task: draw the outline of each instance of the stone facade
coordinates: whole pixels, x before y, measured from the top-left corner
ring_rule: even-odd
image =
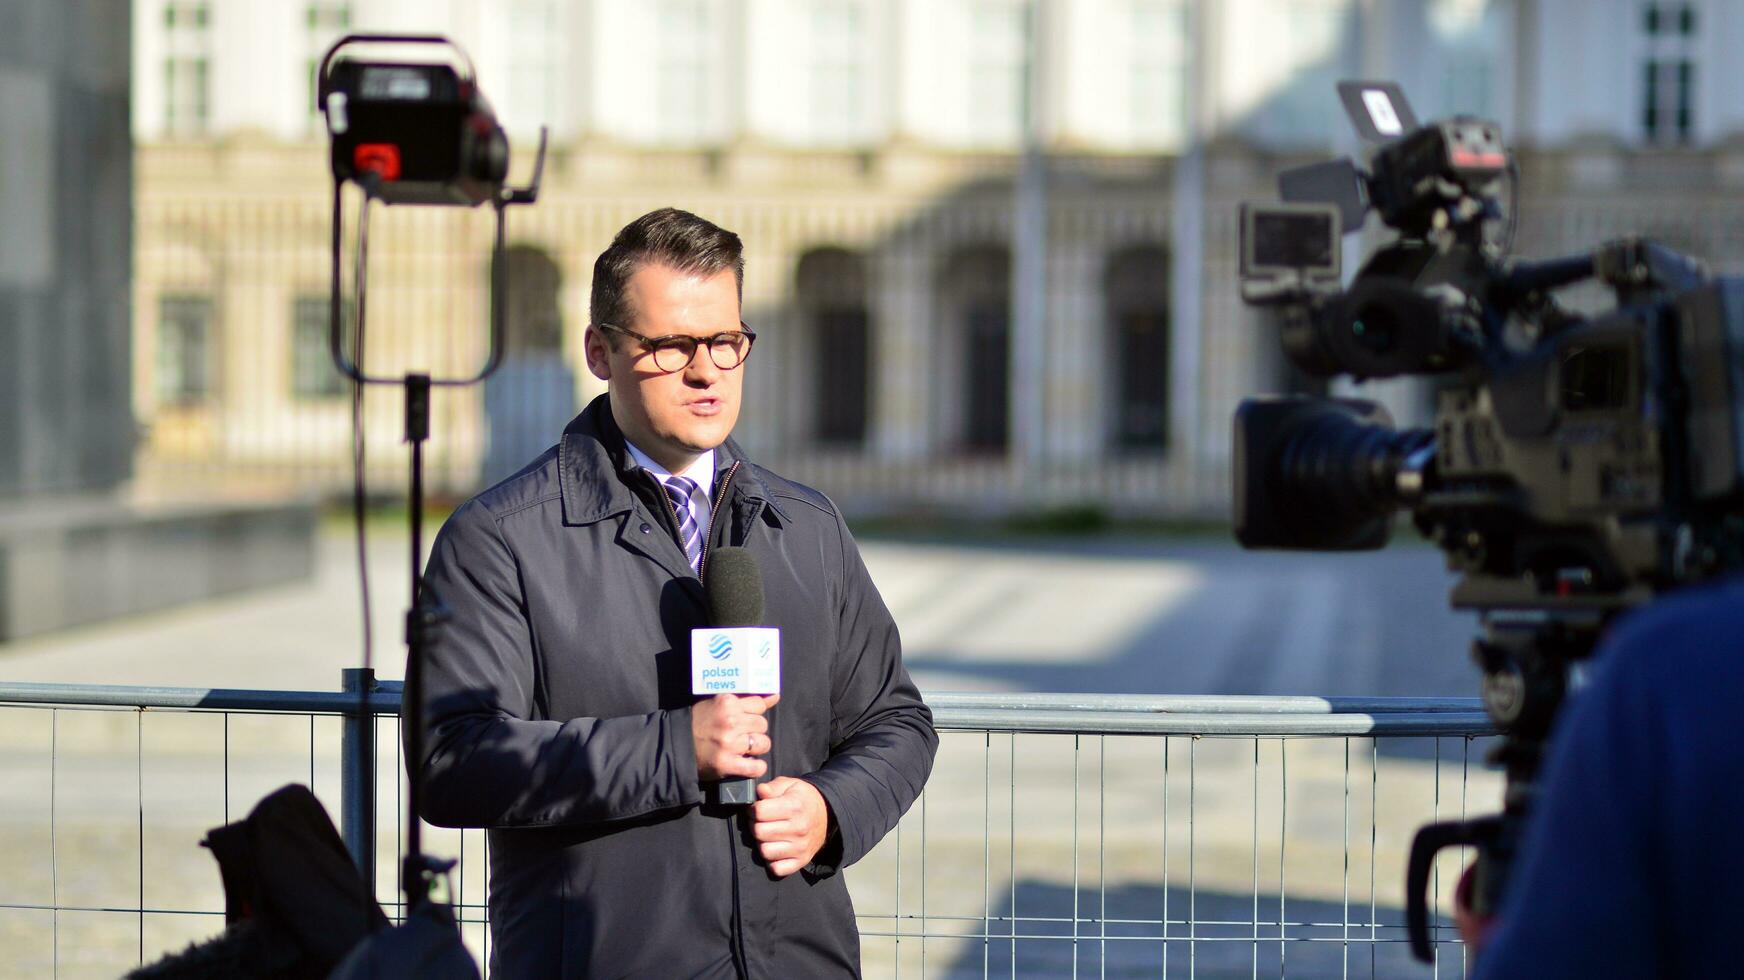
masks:
[[[345,10],[348,26],[449,30],[476,51],[484,88],[499,95],[525,175],[530,118],[549,119],[555,134],[541,203],[512,214],[511,370],[490,390],[440,393],[430,458],[437,487],[461,494],[504,472],[503,446],[524,447],[599,390],[580,358],[591,262],[623,222],[658,205],[685,206],[741,233],[749,246],[744,315],[759,332],[742,435],[757,455],[865,510],[1011,511],[1082,505],[1150,515],[1217,516],[1228,510],[1230,414],[1242,396],[1291,384],[1265,318],[1238,302],[1236,204],[1271,197],[1278,170],[1356,147],[1329,90],[1334,77],[1400,77],[1425,117],[1463,109],[1496,118],[1522,150],[1520,253],[1544,256],[1632,230],[1658,234],[1728,270],[1740,252],[1730,205],[1744,165],[1728,134],[1744,130],[1744,101],[1724,98],[1744,78],[1715,46],[1744,28],[1744,11],[1720,3],[1672,4],[1644,24],[1634,2],[1423,0],[1384,4],[1306,0],[949,0],[871,4],[855,0],[700,0],[639,6],[515,0],[497,28],[465,1],[431,24],[390,2],[312,4],[308,30],[284,31],[285,8],[213,2],[206,30],[217,86],[201,132],[171,132],[154,71],[141,72],[135,410],[151,427],[142,465],[157,476],[251,473],[331,492],[349,480],[350,408],[342,388],[321,382],[329,188],[320,138],[306,109],[274,85],[318,39],[314,9]],[[372,223],[368,347],[373,368],[463,373],[484,356],[489,215],[381,209]],[[381,389],[365,399],[373,480],[401,477],[397,396]],[[858,78],[853,127],[831,129],[811,96],[847,73]],[[708,103],[662,102],[670,87],[646,69],[690,57]],[[1004,129],[976,122],[978,111],[1003,112],[996,88],[1017,78],[1029,86],[1029,115]],[[1419,384],[1368,385],[1405,421],[1421,407]],[[1017,190],[1027,159],[1045,171],[1045,206],[1025,212]],[[1155,119],[1140,114],[1139,83],[1172,85],[1179,99]],[[545,24],[555,47],[587,56],[544,61],[526,29]],[[138,48],[148,62],[182,44],[154,29]],[[773,52],[814,49],[827,34],[834,54],[783,62]],[[1659,66],[1664,83],[1636,91],[1641,66]],[[1046,226],[1044,236],[1019,235],[1019,213]],[[223,56],[232,46],[250,53],[247,73]],[[1566,34],[1618,42],[1571,49]],[[683,137],[687,110],[708,124]]]
[[[554,151],[538,206],[510,213],[510,241],[554,267],[560,358],[574,379],[576,405],[601,390],[580,358],[592,261],[624,222],[654,207],[676,203],[740,232],[748,246],[744,317],[759,331],[742,433],[752,451],[869,507],[931,506],[1005,509],[1088,503],[1146,512],[1205,513],[1217,509],[1226,485],[1228,414],[1241,394],[1272,387],[1277,364],[1257,317],[1238,303],[1235,291],[1235,206],[1240,199],[1264,195],[1279,159],[1232,150],[1211,159],[1203,306],[1206,324],[1197,362],[1171,372],[1167,353],[1182,346],[1170,296],[1172,162],[1159,157],[1063,156],[1050,159],[1048,290],[1039,460],[1020,472],[1000,448],[1003,401],[974,417],[968,402],[980,388],[999,389],[1008,354],[971,335],[973,309],[992,309],[994,345],[1007,310],[1004,285],[964,292],[966,282],[1009,280],[1014,157],[900,150],[829,154],[748,147],[691,155],[579,144]],[[349,402],[341,394],[301,398],[294,392],[292,334],[297,304],[327,294],[327,186],[319,149],[242,138],[196,147],[142,147],[136,386],[141,417],[152,418],[147,464],[164,476],[222,466],[337,490],[349,476]],[[367,330],[371,369],[393,372],[414,364],[457,375],[483,360],[487,338],[489,214],[378,208],[372,212]],[[1169,420],[1165,430],[1122,444],[1115,387],[1119,375],[1109,276],[1121,261],[1154,313],[1156,390],[1139,393]],[[825,379],[847,376],[814,301],[800,269],[826,255],[839,256],[832,276],[852,276],[857,296],[841,299],[864,317],[863,418],[848,436],[824,431]],[[153,347],[167,296],[212,296],[217,388],[183,404],[164,403]],[[491,426],[481,390],[439,392],[431,457],[438,485],[459,492],[477,484]],[[377,478],[395,477],[400,406],[391,390],[368,394],[369,433]],[[1174,410],[1173,378],[1187,378],[1197,413]]]

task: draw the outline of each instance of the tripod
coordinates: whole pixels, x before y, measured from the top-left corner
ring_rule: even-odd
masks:
[[[1476,847],[1477,855],[1473,873],[1472,911],[1489,916],[1499,907],[1537,787],[1551,725],[1570,692],[1570,680],[1578,665],[1590,659],[1607,618],[1602,608],[1589,608],[1510,616],[1492,611],[1484,614],[1484,635],[1473,643],[1473,656],[1483,673],[1483,698],[1486,710],[1502,731],[1502,741],[1488,757],[1506,773],[1502,813],[1425,825],[1414,836],[1407,863],[1406,922],[1411,948],[1419,960],[1431,963],[1434,955],[1429,922],[1428,892],[1435,856],[1443,849],[1458,846]]]
[[[542,130],[532,182],[524,188],[504,188],[490,200],[496,217],[491,265],[489,350],[483,365],[470,375],[445,378],[415,371],[398,377],[368,375],[361,366],[365,328],[369,213],[371,203],[380,199],[381,174],[367,172],[356,182],[365,195],[358,216],[354,280],[356,300],[352,355],[345,350],[343,333],[342,264],[343,178],[335,177],[332,208],[330,350],[337,369],[359,387],[382,384],[400,387],[404,393],[404,438],[409,447],[410,576],[412,603],[405,620],[407,655],[402,712],[406,756],[410,760],[407,799],[407,851],[399,874],[408,916],[429,902],[435,881],[454,866],[454,861],[440,861],[422,853],[419,811],[423,749],[423,703],[422,666],[439,640],[447,612],[434,597],[425,593],[422,582],[425,445],[430,435],[430,400],[433,387],[466,387],[483,381],[496,370],[502,360],[506,313],[506,209],[537,200],[547,140]],[[360,695],[359,715],[368,722],[367,693]],[[373,851],[373,825],[363,836]],[[373,772],[365,772],[365,785],[374,786]],[[363,866],[373,867],[373,855],[364,855]]]

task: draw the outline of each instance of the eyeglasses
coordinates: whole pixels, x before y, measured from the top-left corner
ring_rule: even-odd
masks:
[[[636,341],[644,351],[652,354],[655,367],[666,374],[685,370],[693,361],[699,347],[707,346],[711,360],[720,370],[731,370],[741,365],[748,356],[757,335],[741,322],[741,330],[724,332],[706,337],[697,337],[676,334],[650,338],[624,328],[608,323],[595,324],[596,328],[621,334]]]

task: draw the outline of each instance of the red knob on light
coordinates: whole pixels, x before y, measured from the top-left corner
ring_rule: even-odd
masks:
[[[399,178],[401,171],[400,152],[397,145],[388,143],[367,143],[356,146],[354,150],[354,166],[359,173],[374,173],[385,181],[393,181]]]

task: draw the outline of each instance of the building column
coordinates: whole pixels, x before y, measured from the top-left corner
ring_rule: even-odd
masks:
[[[1049,328],[1046,365],[1048,418],[1044,452],[1049,463],[1075,465],[1094,462],[1102,456],[1105,443],[1107,388],[1111,381],[1107,371],[1106,329],[1098,272],[1099,249],[1090,242],[1078,241],[1055,245],[1050,263]]]
[[[883,461],[923,460],[933,448],[929,430],[934,360],[930,353],[941,338],[933,317],[934,304],[930,293],[928,256],[912,241],[899,236],[870,258],[876,268],[871,298],[873,379],[869,451]]]

